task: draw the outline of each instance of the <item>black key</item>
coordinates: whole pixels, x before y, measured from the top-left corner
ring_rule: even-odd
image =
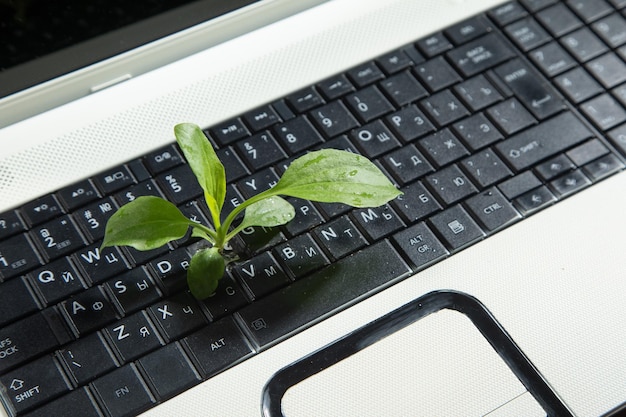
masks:
[[[270,105],[266,105],[259,108],[245,113],[243,116],[244,121],[248,124],[253,132],[257,132],[267,128],[281,121],[279,117],[274,110]]]
[[[249,174],[248,170],[243,163],[236,154],[230,147],[226,147],[216,151],[219,159],[225,167],[225,171],[227,182],[230,183],[239,179]]]
[[[533,114],[538,119],[544,119],[562,110],[564,106],[557,92],[547,84],[540,82],[540,76],[518,58],[500,66],[495,71],[504,83],[514,92],[516,96]]]
[[[539,25],[535,19],[529,17],[506,26],[505,31],[517,46],[521,49],[526,52],[539,46],[551,40],[550,35]]]
[[[603,0],[567,0],[567,4],[586,22],[590,22],[599,18],[613,11],[610,5]]]
[[[481,73],[501,63],[514,56],[512,49],[500,39],[498,35],[492,33],[487,35],[455,49],[447,54],[454,64],[457,70],[466,77],[470,77]]]
[[[349,212],[353,207],[346,204],[338,203],[317,203],[317,207],[319,208],[319,212],[327,219],[330,219]]]
[[[167,399],[199,383],[201,378],[191,363],[191,362],[178,343],[173,343],[155,351],[141,358],[138,362],[147,378],[156,391],[157,396],[161,399]],[[162,365],[167,363],[167,367]]]
[[[607,130],[611,129],[626,121],[626,110],[621,106],[617,100],[608,94],[604,94],[582,104],[581,108],[585,115],[589,117],[599,129]]]
[[[63,214],[63,210],[60,204],[54,196],[55,195],[49,195],[40,198],[28,203],[21,208],[21,211],[27,223],[31,226],[45,222]]]
[[[73,378],[75,383],[79,385],[87,384],[95,378],[108,372],[114,369],[118,366],[112,352],[99,332],[97,332],[82,338],[66,346],[58,351],[58,355],[61,359],[66,369]]]
[[[589,62],[585,66],[589,71],[606,89],[610,89],[619,85],[626,81],[626,65],[616,54],[610,53],[604,55]]]
[[[149,408],[155,403],[155,399],[144,382],[134,364],[129,364],[110,373],[94,381],[92,385],[106,410],[111,417],[128,417],[136,415]]]
[[[99,287],[95,287],[88,290],[73,297],[62,303],[62,307],[65,313],[74,326],[75,331],[79,336],[100,328],[117,319],[117,313],[112,305]]]
[[[457,165],[451,165],[441,170],[426,177],[426,181],[432,189],[435,194],[447,205],[455,203],[468,196],[477,192],[476,188]]]
[[[452,44],[450,42],[442,32],[437,32],[425,38],[418,41],[417,45],[424,54],[428,57],[432,57],[440,54],[452,48]]]
[[[92,202],[98,200],[99,195],[93,184],[88,179],[64,188],[57,193],[58,198],[65,206],[68,210],[72,211],[81,206]]]
[[[185,248],[180,248],[164,254],[149,262],[148,266],[154,274],[160,281],[164,289],[166,294],[174,294],[186,288],[186,274],[191,258]]]
[[[144,251],[136,249],[130,246],[124,246],[121,248],[125,258],[129,261],[131,265],[139,266],[145,264],[156,257],[164,254],[171,250],[169,245],[165,245],[158,248]]]
[[[255,195],[260,193],[274,186],[278,181],[278,176],[270,168],[266,168],[258,172],[237,182],[237,187],[244,197],[248,199]]]
[[[388,204],[373,208],[366,208],[355,210],[352,215],[356,222],[361,226],[361,230],[373,241],[379,240],[383,237],[387,236],[404,227],[403,223],[398,216]]]
[[[465,43],[491,31],[491,25],[487,19],[483,16],[476,16],[453,25],[447,29],[445,31],[446,36],[453,41],[457,45]]]
[[[323,142],[323,140],[319,133],[314,129],[305,117],[298,117],[275,127],[275,131],[278,138],[283,147],[286,148],[290,155],[296,154],[306,149],[310,148]]]
[[[29,270],[41,265],[40,258],[24,233],[0,242],[0,276],[3,280],[26,273]]]
[[[383,157],[382,161],[386,169],[403,185],[407,184],[435,170],[422,154],[414,145],[410,144],[399,149]]]
[[[453,251],[458,250],[482,238],[484,234],[480,228],[475,222],[460,205],[456,205],[432,217],[430,221],[433,227],[443,239],[449,248]]]
[[[406,71],[390,77],[380,82],[380,86],[393,103],[398,107],[408,104],[426,96],[427,92],[425,88],[419,84],[411,74],[407,71]]]
[[[76,265],[79,265],[84,274],[91,282],[95,284],[103,282],[113,276],[126,271],[128,267],[120,251],[117,247],[106,247],[101,252],[98,243],[78,251],[73,255],[73,259]]]
[[[598,139],[593,139],[567,152],[567,155],[571,161],[579,167],[585,165],[590,162],[605,155],[609,152],[608,148]]]
[[[328,100],[333,100],[338,98],[350,92],[354,91],[354,88],[350,81],[343,75],[339,75],[334,77],[329,78],[319,83],[318,86],[319,88]]]
[[[90,239],[91,243],[97,241],[103,238],[105,233],[106,223],[116,210],[116,205],[110,197],[98,201],[82,208],[73,214],[74,219]]]
[[[138,183],[146,181],[150,179],[151,175],[141,160],[135,159],[127,164],[128,168]]]
[[[311,202],[307,200],[289,197],[287,200],[294,207],[296,215],[293,219],[284,226],[285,229],[289,235],[294,236],[298,235],[322,223],[323,219],[320,213]]]
[[[416,66],[414,70],[420,81],[430,89],[430,91],[435,92],[443,89],[461,81],[461,77],[456,72],[445,60],[443,57],[437,57]]]
[[[551,42],[529,53],[530,57],[544,73],[547,77],[553,77],[577,65],[576,61],[556,42]]]
[[[494,187],[468,199],[466,205],[473,216],[489,231],[494,231],[511,223],[521,218],[519,214],[497,189]]]
[[[561,42],[576,59],[580,62],[585,62],[595,57],[599,56],[608,51],[607,47],[588,27],[584,27],[574,32],[568,34],[561,38]]]
[[[311,325],[330,313],[355,302],[366,295],[371,293],[407,276],[411,271],[387,241],[382,241],[341,260],[311,276],[297,282],[254,303],[239,311],[236,315],[247,328],[257,346],[263,347],[283,338],[293,332]],[[200,345],[208,353],[206,341]],[[303,300],[294,304],[293,300]],[[315,302],[306,302],[314,298]]]
[[[459,140],[447,127],[446,129],[439,131],[420,140],[419,145],[423,152],[439,167],[444,166],[469,154],[468,150],[463,145]]]
[[[405,142],[409,142],[426,134],[435,130],[435,128],[422,112],[414,105],[410,105],[386,117],[387,121],[399,138],[400,138]]]
[[[619,14],[615,13],[607,17],[592,24],[594,30],[607,44],[613,48],[617,48],[626,42],[626,20]]]
[[[425,223],[421,222],[400,232],[393,236],[394,241],[404,256],[409,259],[415,271],[420,270],[446,257],[450,253],[426,225]]]
[[[466,144],[474,151],[485,147],[503,139],[502,135],[482,113],[478,113],[453,125],[454,132],[461,137]]]
[[[376,86],[370,86],[355,93],[349,94],[345,99],[347,104],[354,114],[364,123],[366,123],[387,113],[393,110],[393,107],[381,93]]]
[[[267,132],[257,134],[237,143],[236,147],[245,163],[250,167],[253,172],[274,164],[287,157],[271,135]]]
[[[69,254],[86,246],[76,227],[71,220],[69,216],[65,215],[38,226],[31,231],[31,236],[38,244],[42,252],[46,255],[47,259],[52,260],[64,255]]]
[[[348,75],[353,82],[359,87],[363,87],[381,79],[385,76],[383,73],[374,62],[369,62],[360,65],[348,71]]]
[[[508,2],[489,11],[489,15],[501,26],[503,26],[527,15],[528,14],[524,8],[519,4],[512,1]]]
[[[34,314],[0,329],[0,374],[9,370],[70,341],[71,338],[64,326],[63,320],[54,309],[48,309]]]
[[[181,292],[174,296],[158,303],[150,307],[149,311],[152,315],[153,321],[156,322],[163,333],[169,340],[176,340],[207,324],[207,320],[201,311],[198,302],[187,292]]]
[[[140,311],[117,322],[107,327],[104,331],[124,362],[130,361],[158,348],[164,343],[146,314],[145,311]]]
[[[134,184],[135,180],[126,166],[119,166],[119,167],[111,169],[101,174],[96,175],[93,179],[95,184],[104,196],[115,192]]]
[[[70,386],[53,357],[51,356],[45,356],[37,360],[0,377],[0,383],[4,386],[7,391],[9,400],[17,413],[21,413],[38,406],[70,390]]]
[[[510,200],[511,200],[529,191],[538,187],[543,183],[530,171],[527,171],[501,183],[497,186],[503,194]]]
[[[181,165],[170,171],[168,171],[157,176],[157,182],[159,186],[166,194],[169,200],[178,205],[186,201],[188,201],[203,195],[203,191],[198,183],[197,179],[188,165]]]
[[[199,366],[204,377],[208,378],[233,365],[241,361],[253,353],[251,347],[231,317],[229,317],[213,323],[201,330],[185,338],[183,341],[189,349]]]
[[[150,196],[163,197],[156,185],[152,180],[148,180],[132,186],[128,188],[122,190],[114,195],[115,201],[121,206],[125,204],[129,203],[135,200],[141,196]]]
[[[287,242],[280,245],[273,249],[274,255],[282,260],[294,278],[299,278],[330,263],[321,250],[308,234],[304,234],[294,238]]]
[[[580,27],[582,23],[578,17],[563,3],[560,3],[541,11],[537,14],[537,18],[555,37],[559,37]]]
[[[503,99],[503,97],[483,75],[479,75],[453,87],[455,92],[465,103],[472,110],[477,111],[482,109]]]
[[[614,129],[609,132],[608,136],[612,143],[624,154],[626,154],[626,124]]]
[[[481,188],[485,188],[496,183],[501,181],[503,179],[512,175],[511,171],[508,168],[496,154],[490,149],[486,149],[475,154],[463,160],[461,164],[474,183],[479,185]]]
[[[497,126],[508,135],[513,134],[530,126],[536,123],[535,118],[521,105],[517,99],[511,98],[492,107],[487,110],[487,113]]]
[[[172,145],[167,145],[167,146],[147,154],[144,161],[151,173],[155,175],[175,167],[183,163],[183,159],[176,146]]]
[[[309,113],[310,117],[316,125],[324,134],[328,139],[336,136],[358,126],[356,119],[351,115],[344,105],[340,102],[336,101],[323,106]]]
[[[436,122],[439,127],[441,127],[458,120],[470,114],[469,111],[461,103],[449,90],[444,90],[421,101],[420,103],[430,118]]]
[[[3,326],[39,309],[38,304],[34,295],[28,287],[25,280],[20,277],[0,284],[0,326]]]
[[[555,202],[556,198],[545,186],[541,186],[518,197],[514,201],[524,214],[530,214]]]
[[[591,181],[579,170],[574,170],[550,182],[550,185],[557,195],[561,197],[567,196],[580,190],[591,184]]]
[[[98,408],[95,401],[86,387],[83,387],[59,398],[25,415],[25,417],[48,417],[52,416],[59,417],[72,417],[76,416],[87,417],[101,417],[101,413]]]
[[[211,134],[218,142],[221,146],[227,145],[245,137],[249,135],[248,129],[245,127],[239,118],[235,118],[221,123],[216,126],[210,130]]]
[[[308,87],[291,94],[286,97],[287,102],[299,113],[303,113],[325,103],[323,99],[317,92],[313,87]]]
[[[233,266],[234,271],[241,282],[243,282],[253,295],[257,299],[269,293],[290,283],[290,280],[279,264],[269,252],[264,252],[244,262],[240,262]]]
[[[320,226],[313,230],[313,233],[329,255],[336,260],[345,256],[365,246],[368,243],[347,216],[342,216],[332,221]]]
[[[576,68],[555,78],[554,81],[560,87],[562,92],[572,101],[575,103],[579,103],[588,99],[604,91],[603,90],[599,83],[595,80],[582,68]]]
[[[592,181],[596,181],[604,178],[614,173],[618,172],[624,168],[624,164],[613,154],[609,154],[592,162],[584,166],[583,169],[585,173]]]
[[[378,58],[377,62],[387,74],[393,74],[401,71],[411,66],[412,62],[409,56],[405,52],[404,50],[400,49],[395,51],[389,52]]]
[[[244,227],[239,236],[245,245],[249,254],[254,254],[274,246],[277,244],[286,240],[286,238],[279,227]]]
[[[119,308],[126,314],[147,306],[158,300],[162,294],[156,287],[146,270],[142,267],[138,267],[117,276],[105,284],[108,288]]]
[[[571,113],[566,112],[537,126],[531,128],[508,139],[496,145],[498,151],[512,167],[519,171],[531,166],[545,158],[552,156],[590,137],[591,133],[583,123]]]
[[[202,301],[202,303],[206,308],[210,314],[212,319],[215,320],[230,314],[248,303],[248,299],[241,288],[227,272],[220,280],[217,288],[214,294],[208,298]]]
[[[49,264],[30,273],[30,281],[43,299],[46,305],[51,305],[71,295],[84,289],[80,274],[71,264],[67,258],[62,258]]]
[[[297,115],[289,108],[284,99],[280,99],[275,101],[271,105],[274,110],[281,120],[285,121],[293,118]]]
[[[395,148],[400,147],[400,143],[384,124],[379,120],[352,131],[351,135],[357,145],[365,156],[372,159]]]
[[[8,237],[26,230],[26,229],[22,221],[18,215],[16,211],[12,210],[0,214],[0,239],[4,239]]]
[[[401,188],[402,194],[390,203],[408,224],[420,220],[437,211],[441,210],[441,206],[425,187],[419,181],[406,187]]]
[[[569,158],[563,154],[560,154],[555,157],[550,159],[545,162],[538,165],[535,170],[543,180],[548,181],[558,176],[575,168],[576,167]]]

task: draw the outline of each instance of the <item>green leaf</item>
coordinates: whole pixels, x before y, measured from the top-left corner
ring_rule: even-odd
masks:
[[[225,270],[225,260],[216,247],[212,247],[207,249],[203,249],[197,252],[192,256],[189,267],[187,271],[187,282],[193,296],[199,299],[205,299],[214,294],[220,280],[224,274]]]
[[[383,173],[370,161],[365,157],[350,152],[331,149],[326,149],[318,151],[311,152],[293,161],[275,187],[270,190],[271,194],[280,194],[314,201],[343,203],[356,207],[376,207],[382,205],[401,194]]]
[[[220,215],[223,205],[226,193],[226,181],[225,170],[215,151],[202,131],[197,125],[190,123],[183,123],[175,126],[174,130],[177,141],[190,167],[198,180],[201,187],[204,191],[204,195],[216,227],[220,224]]]
[[[107,223],[102,247],[115,246],[131,246],[139,250],[148,250],[157,248],[164,245],[169,241],[181,238],[185,235],[189,227],[195,224],[190,219],[186,218],[176,206],[162,198],[151,196],[142,196],[123,206],[113,214]]]
[[[237,229],[239,230],[248,227],[254,226],[269,227],[273,227],[285,224],[295,217],[295,210],[293,206],[284,199],[278,196],[272,196],[252,204],[246,208],[244,218],[242,222]]]

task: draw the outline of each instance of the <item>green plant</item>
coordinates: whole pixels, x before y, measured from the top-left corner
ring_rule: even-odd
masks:
[[[211,215],[213,228],[192,221],[184,216],[178,208],[167,200],[152,196],[143,196],[121,207],[108,221],[102,247],[128,245],[140,250],[155,249],[169,242],[184,237],[191,227],[193,236],[207,240],[212,245],[193,254],[187,273],[187,279],[190,290],[195,297],[201,299],[208,297],[214,292],[230,258],[225,257],[224,248],[233,237],[242,230],[252,226],[275,227],[286,223],[295,217],[295,211],[292,205],[280,196],[290,196],[320,202],[344,203],[356,207],[378,207],[401,194],[382,172],[368,159],[350,152],[331,149],[310,152],[292,162],[274,187],[252,197],[235,208],[222,220],[222,212],[226,191],[226,179],[224,167],[201,129],[194,124],[186,123],[175,126],[174,131],[178,144],[204,192],[204,197]],[[243,211],[243,220],[235,224]]]

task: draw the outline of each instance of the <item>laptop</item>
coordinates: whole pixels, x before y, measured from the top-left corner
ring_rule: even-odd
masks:
[[[0,74],[0,379],[3,416],[501,416],[613,416],[626,406],[626,281],[624,249],[626,196],[626,2],[622,0],[388,0],[244,0],[154,3],[56,6],[44,17],[44,4],[11,1],[0,6],[2,29],[21,36],[43,17],[54,24],[39,39],[60,39],[49,54],[33,44],[5,43]],[[185,268],[196,243],[192,238],[146,254],[123,247],[98,251],[104,223],[119,206],[139,195],[156,193],[170,199],[197,222],[206,218],[187,166],[174,143],[173,126],[184,121],[200,125],[230,171],[227,204],[229,208],[273,182],[292,158],[317,148],[337,148],[368,155],[404,194],[383,207],[364,209],[294,200],[296,222],[276,229],[249,229],[236,241],[242,258],[227,271],[213,297],[198,302],[185,289]],[[87,34],[63,44],[64,33],[82,32]],[[250,157],[250,144],[262,157]]]

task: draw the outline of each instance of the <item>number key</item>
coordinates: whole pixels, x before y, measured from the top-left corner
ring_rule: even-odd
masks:
[[[358,122],[356,120],[349,112],[343,104],[339,102],[332,102],[310,113],[311,117],[315,123],[323,132],[327,138],[332,138],[353,128],[358,126]]]

